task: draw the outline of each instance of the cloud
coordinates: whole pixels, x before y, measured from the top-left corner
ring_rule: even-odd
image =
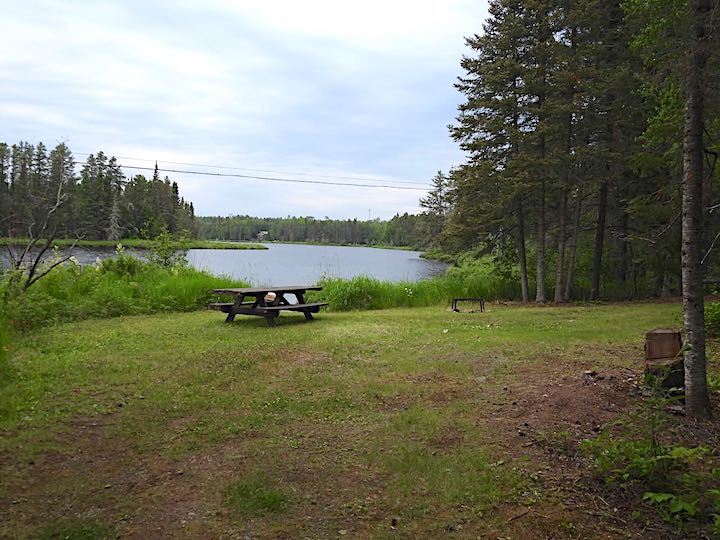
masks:
[[[238,167],[424,181],[461,160],[460,153],[448,137],[446,125],[452,121],[459,98],[452,87],[463,49],[463,36],[480,31],[486,9],[482,2],[461,0],[437,1],[369,0],[362,2],[268,0],[264,2],[227,0],[129,1],[110,3],[36,1],[6,5],[0,25],[0,48],[9,53],[0,56],[0,124],[6,142],[66,140],[76,153],[100,151],[121,156]],[[419,193],[216,179],[175,174],[183,195],[205,214],[280,212],[272,215],[303,214],[358,217],[368,214],[390,218],[395,212],[416,211]],[[268,198],[284,201],[267,206]]]

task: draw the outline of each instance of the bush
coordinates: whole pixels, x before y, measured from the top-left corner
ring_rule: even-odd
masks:
[[[595,473],[607,483],[620,488],[625,498],[635,498],[640,509],[640,500],[655,511],[679,533],[684,537],[708,537],[703,534],[713,527],[716,532],[720,529],[720,494],[716,488],[720,479],[720,465],[715,451],[700,444],[689,446],[676,442],[674,435],[677,420],[669,417],[664,408],[678,398],[648,397],[638,412],[628,417],[624,421],[609,425],[597,439],[584,442],[584,447],[590,454]]]
[[[182,266],[187,266],[187,249],[184,242],[176,240],[165,228],[152,242],[150,249],[150,260],[151,262],[164,268],[170,268]]]

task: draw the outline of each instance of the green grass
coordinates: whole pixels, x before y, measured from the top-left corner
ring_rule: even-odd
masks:
[[[225,505],[232,511],[245,518],[259,516],[271,512],[278,512],[284,509],[288,503],[288,496],[280,489],[270,486],[266,475],[256,473],[244,478],[233,482],[225,488],[224,497]]]
[[[529,449],[509,440],[497,427],[497,403],[508,403],[523,387],[517,375],[551,363],[572,376],[585,370],[618,367],[640,369],[643,334],[648,328],[680,324],[682,310],[678,304],[617,305],[525,308],[490,305],[486,314],[455,314],[441,307],[329,313],[321,312],[313,323],[305,323],[302,315],[284,314],[272,329],[261,318],[240,317],[229,326],[217,312],[168,313],[76,322],[44,327],[18,337],[8,364],[13,374],[0,393],[0,476],[8,489],[0,491],[0,507],[9,508],[0,522],[0,536],[31,537],[57,522],[56,500],[67,494],[62,512],[109,524],[120,534],[159,520],[175,534],[241,535],[252,518],[252,535],[260,537],[295,536],[336,537],[340,529],[359,537],[436,537],[459,522],[471,536],[503,536],[523,520],[507,522],[515,513],[542,503],[541,515],[561,507],[530,475],[535,469]],[[162,522],[177,499],[183,500],[182,515]],[[1,493],[14,499],[30,501],[12,506]]]
[[[68,247],[74,244],[79,247],[94,248],[104,248],[115,249],[118,244],[122,244],[125,248],[146,249],[151,249],[154,245],[154,240],[131,238],[126,238],[117,241],[109,240],[89,240],[57,239],[53,240],[53,245],[60,247]],[[268,248],[262,244],[245,242],[231,242],[190,239],[182,242],[182,246],[186,249],[224,249],[247,250],[261,250]],[[30,241],[25,238],[14,238],[0,237],[0,246],[25,246]]]

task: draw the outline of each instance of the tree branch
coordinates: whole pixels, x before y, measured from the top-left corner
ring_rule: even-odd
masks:
[[[28,275],[28,279],[23,287],[23,291],[25,291],[40,279],[51,272],[55,268],[71,259],[73,250],[77,245],[80,238],[76,238],[73,242],[69,248],[67,255],[61,258],[52,264],[44,271],[34,276],[31,274]],[[52,242],[50,239],[47,243],[48,247]],[[43,252],[47,249],[47,246]]]

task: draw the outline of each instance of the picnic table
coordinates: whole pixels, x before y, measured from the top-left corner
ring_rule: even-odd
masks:
[[[282,311],[298,311],[303,313],[306,320],[313,320],[312,314],[318,312],[320,307],[329,305],[325,302],[316,302],[310,303],[306,302],[304,296],[307,291],[320,291],[323,287],[313,286],[265,286],[267,287],[214,289],[213,292],[220,295],[234,296],[234,302],[225,302],[211,303],[209,307],[227,313],[226,323],[232,322],[237,314],[263,316],[269,326],[274,326],[277,318]],[[291,302],[287,295],[295,296],[295,302]]]

